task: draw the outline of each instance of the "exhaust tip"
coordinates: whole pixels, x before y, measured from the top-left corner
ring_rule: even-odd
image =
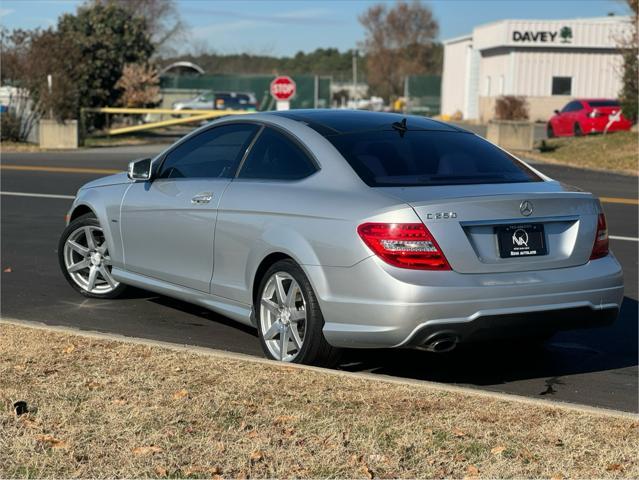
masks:
[[[451,351],[456,348],[458,341],[458,337],[454,335],[434,335],[423,343],[422,348],[427,351],[437,353],[443,353]]]

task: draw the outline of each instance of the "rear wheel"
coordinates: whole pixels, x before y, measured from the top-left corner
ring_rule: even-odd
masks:
[[[574,135],[578,137],[583,136],[583,132],[579,124],[575,122],[574,127]]]
[[[111,260],[102,227],[93,214],[85,214],[72,221],[64,231],[59,241],[58,250],[59,264],[66,279],[73,288],[85,296],[95,298],[114,298],[122,294],[126,287],[115,280],[111,273]]]
[[[285,362],[309,364],[328,367],[336,364],[339,357],[339,350],[329,344],[324,337],[322,330],[324,321],[317,299],[306,276],[300,267],[293,260],[283,260],[277,262],[268,269],[261,281],[255,303],[255,308],[259,337],[265,355],[271,359]]]

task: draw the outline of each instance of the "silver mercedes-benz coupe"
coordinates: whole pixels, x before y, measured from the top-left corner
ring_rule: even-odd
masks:
[[[334,364],[342,347],[368,348],[403,347],[446,352],[461,343],[506,339],[540,340],[559,330],[610,324],[616,318],[624,292],[621,266],[609,251],[606,220],[599,202],[593,195],[553,180],[473,133],[426,118],[360,111],[298,110],[226,117],[199,128],[157,156],[132,162],[128,171],[93,181],[79,189],[59,244],[59,263],[70,285],[87,297],[116,298],[127,284],[198,304],[257,329],[265,355],[272,359],[321,365]]]

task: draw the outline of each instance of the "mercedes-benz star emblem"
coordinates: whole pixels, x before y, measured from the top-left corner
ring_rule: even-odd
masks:
[[[520,207],[520,211],[523,216],[530,216],[533,212],[533,203],[527,200],[525,200],[521,202]]]

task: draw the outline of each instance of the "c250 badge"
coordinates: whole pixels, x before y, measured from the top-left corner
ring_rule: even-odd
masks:
[[[449,219],[453,219],[458,217],[456,212],[436,212],[432,213],[427,213],[425,217],[429,220]]]

